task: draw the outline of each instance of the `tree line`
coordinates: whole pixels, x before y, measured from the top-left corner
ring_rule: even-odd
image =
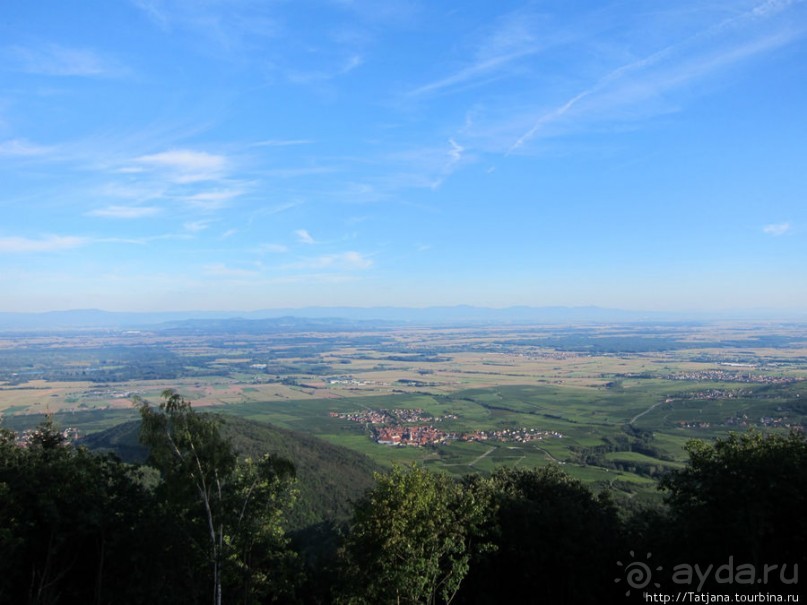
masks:
[[[142,420],[140,438],[150,451],[147,465],[133,465],[68,444],[50,421],[42,424],[23,448],[9,430],[0,433],[0,603],[65,603],[341,603],[345,604],[602,603],[637,602],[661,580],[671,592],[670,570],[711,569],[730,561],[732,577],[712,572],[693,577],[693,591],[798,593],[797,566],[803,566],[807,547],[807,441],[802,433],[778,434],[738,433],[712,443],[690,442],[688,465],[661,478],[664,506],[631,507],[616,503],[608,491],[595,492],[554,465],[533,469],[501,468],[489,475],[468,475],[459,480],[416,466],[401,466],[377,475],[374,485],[353,506],[351,519],[343,525],[329,522],[291,533],[288,522],[299,489],[293,461],[270,455],[254,458],[239,456],[231,441],[221,435],[219,418],[198,412],[178,393],[166,390],[159,405],[137,400]],[[782,573],[764,579],[747,574],[775,564]],[[642,563],[649,576],[641,582],[625,571]]]

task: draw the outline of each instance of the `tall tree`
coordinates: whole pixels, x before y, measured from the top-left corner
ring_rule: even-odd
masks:
[[[616,560],[616,545],[619,527],[615,510],[607,496],[596,496],[582,483],[572,478],[555,465],[534,469],[499,468],[490,477],[470,477],[477,491],[488,491],[490,503],[481,538],[497,546],[473,558],[471,571],[460,594],[460,601],[468,603],[511,603],[534,602],[586,604],[602,602],[604,593],[613,583],[612,568]]]
[[[296,499],[297,493],[294,483],[295,468],[290,461],[275,456],[265,455],[256,461],[250,458],[239,460],[225,492],[225,543],[227,547],[224,584],[231,587],[231,594],[243,603],[266,602],[272,599],[292,600],[300,567],[296,554],[289,549],[289,540],[285,531],[285,513]]]
[[[139,585],[131,564],[141,543],[137,530],[151,501],[136,472],[113,457],[96,455],[83,448],[69,445],[49,420],[39,426],[23,446],[16,444],[16,435],[5,431],[0,434],[0,581],[0,602],[41,604],[61,602],[106,603],[148,602],[150,596]]]
[[[396,467],[387,475],[377,475],[377,485],[357,504],[352,525],[346,541],[345,554],[350,580],[346,601],[373,603],[451,603],[468,571],[474,529],[483,517],[484,505],[475,495],[447,476],[433,473],[414,465],[406,468]]]
[[[265,591],[268,582],[265,569],[258,569],[254,562],[257,548],[285,547],[285,538],[281,529],[282,511],[291,504],[294,467],[290,462],[268,456],[257,462],[247,460],[239,462],[232,444],[220,434],[218,418],[210,415],[197,413],[189,402],[172,389],[162,393],[162,402],[156,408],[143,400],[136,400],[142,419],[140,440],[150,448],[150,462],[159,469],[162,477],[161,490],[170,506],[193,535],[195,529],[204,535],[206,557],[211,569],[212,600],[215,605],[222,604],[225,579],[239,585],[237,591],[246,603],[251,601],[258,587]]]
[[[661,480],[661,487],[666,490],[670,513],[674,554],[679,561],[722,564],[731,556],[738,563],[750,563],[760,568],[767,564],[807,565],[807,517],[803,514],[807,507],[807,438],[804,433],[794,431],[789,434],[767,434],[751,431],[743,434],[735,433],[711,443],[692,441],[688,444],[689,462],[685,468],[673,472]]]
[[[170,500],[176,504],[187,506],[192,494],[203,509],[208,542],[208,557],[212,572],[213,604],[220,605],[222,597],[221,572],[224,544],[223,510],[223,483],[235,470],[236,457],[231,447],[220,435],[214,419],[197,414],[192,408],[190,403],[173,390],[167,390],[162,393],[163,400],[156,409],[144,400],[137,400],[142,420],[140,438],[142,443],[150,448],[150,462],[160,470]]]

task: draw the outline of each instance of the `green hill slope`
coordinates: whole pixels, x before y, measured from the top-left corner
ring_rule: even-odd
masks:
[[[291,528],[300,528],[328,520],[341,521],[351,514],[350,502],[360,497],[373,483],[373,472],[382,469],[363,454],[329,443],[312,436],[274,426],[267,423],[247,420],[231,416],[218,416],[222,421],[221,431],[224,436],[229,438],[240,455],[256,458],[266,453],[283,457],[293,462],[297,472],[299,495],[298,501],[289,519]],[[90,435],[82,439],[81,444],[92,450],[112,451],[127,463],[144,463],[148,452],[138,441],[140,421],[130,421]]]

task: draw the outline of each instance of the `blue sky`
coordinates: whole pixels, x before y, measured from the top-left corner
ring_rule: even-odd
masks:
[[[807,309],[807,2],[795,0],[476,1],[454,2],[343,0],[84,0],[80,2],[8,0],[0,4],[0,312],[81,308],[116,310],[246,310],[308,306],[551,305],[615,307],[638,310]]]

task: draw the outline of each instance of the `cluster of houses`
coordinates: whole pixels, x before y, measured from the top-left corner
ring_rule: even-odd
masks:
[[[423,410],[419,408],[400,408],[391,410],[381,409],[370,409],[361,411],[345,413],[330,412],[329,416],[337,418],[349,420],[363,424],[387,424],[391,425],[399,423],[411,423],[428,421],[431,422],[440,422],[445,419],[455,419],[458,417],[453,414],[447,414],[443,416],[432,417]]]
[[[84,391],[81,395],[82,398],[87,399],[129,399],[136,395],[141,394],[143,391],[126,391],[111,389],[100,388],[98,389],[92,389]]]
[[[735,371],[717,370],[704,370],[696,371],[680,372],[664,376],[665,379],[679,381],[696,381],[698,382],[705,381],[747,383],[768,384],[788,384],[800,381],[801,379],[792,377],[745,373]]]
[[[414,424],[427,421],[431,423],[451,419],[457,419],[456,415],[450,414],[433,418],[420,408],[387,410],[383,409],[345,413],[329,412],[331,417],[349,420],[367,425],[372,425],[371,435],[376,442],[383,445],[420,446],[440,445],[450,441],[495,441],[523,443],[546,438],[561,438],[562,434],[556,431],[544,431],[533,428],[519,428],[490,431],[479,430],[465,433],[452,432],[438,429],[432,424]]]
[[[759,418],[759,422],[756,423],[745,414],[727,418],[722,424],[722,426],[734,426],[746,428],[752,427],[783,428],[790,428],[799,430],[803,430],[802,425],[793,422],[786,417],[778,417],[764,416]],[[712,424],[706,421],[688,420],[681,420],[676,423],[678,428],[697,429],[706,429],[711,428]]]
[[[362,380],[359,380],[349,375],[341,375],[327,378],[327,383],[330,385],[363,385],[370,384],[370,382]]]
[[[373,431],[373,437],[376,442],[383,445],[406,445],[417,446],[438,445],[446,442],[450,436],[447,432],[441,431],[430,425],[422,425],[420,426],[396,426],[380,427]]]
[[[688,392],[680,393],[668,397],[665,403],[671,403],[677,400],[686,400],[690,399],[701,400],[736,399],[736,398],[752,396],[753,391],[744,389],[733,390],[725,389],[707,389],[703,391]]]
[[[681,420],[676,423],[678,428],[701,429],[707,429],[711,427],[711,423],[704,421],[697,421]]]
[[[781,428],[791,428],[801,430],[804,428],[801,424],[793,423],[787,416],[778,417],[764,416],[759,418],[759,423],[754,423],[746,414],[738,415],[725,419],[724,425],[731,426],[738,426],[746,428],[748,427],[759,426]]]
[[[522,443],[549,438],[563,438],[562,432],[554,431],[548,431],[531,428],[521,427],[523,428],[506,429],[495,431],[476,431],[472,433],[466,433],[460,436],[459,440],[466,441],[490,441],[517,442]]]
[[[458,433],[442,431],[430,425],[423,425],[419,426],[391,426],[379,427],[373,431],[373,438],[377,443],[385,445],[401,445],[418,446],[439,445],[451,441],[494,441],[523,443],[546,438],[562,438],[562,433],[555,431],[543,431],[536,429],[520,428],[495,431],[476,431],[465,433]]]

